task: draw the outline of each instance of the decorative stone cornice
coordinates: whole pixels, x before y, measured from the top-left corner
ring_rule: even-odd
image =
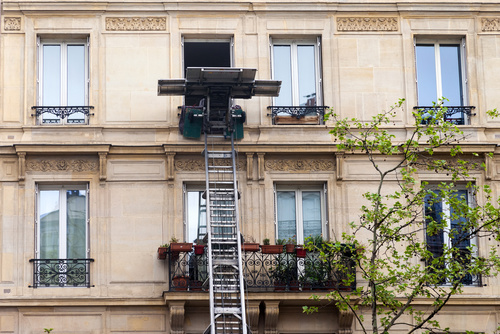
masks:
[[[299,172],[329,171],[334,171],[334,162],[330,160],[323,159],[309,160],[302,160],[283,159],[279,160],[265,160],[265,169],[269,171],[276,171]]]
[[[79,172],[93,172],[98,171],[99,165],[96,160],[76,159],[31,159],[26,162],[26,170],[29,171],[54,172],[62,171]]]
[[[107,17],[106,20],[106,30],[111,31],[166,31],[166,17]]]
[[[398,17],[337,17],[337,30],[340,31],[398,31]]]
[[[205,169],[205,164],[203,160],[197,160],[192,159],[188,160],[175,160],[175,170],[178,171],[189,171],[187,172],[204,171]],[[236,168],[239,172],[246,169],[246,161],[236,161]],[[221,159],[219,163],[220,166],[231,166],[231,159]]]
[[[439,168],[448,169],[465,168],[470,171],[483,171],[484,169],[483,164],[485,163],[485,159],[477,158],[467,158],[459,159],[464,162],[459,164],[458,158],[441,158],[437,157],[428,158],[420,158],[415,165],[416,169],[422,171],[434,171],[433,169],[429,169],[429,166],[434,166],[438,167],[438,164],[434,163],[438,160],[444,162],[439,164]]]
[[[482,18],[481,21],[481,29],[483,32],[500,31],[500,18]]]
[[[4,20],[4,30],[7,31],[17,31],[21,30],[21,17],[5,17]]]

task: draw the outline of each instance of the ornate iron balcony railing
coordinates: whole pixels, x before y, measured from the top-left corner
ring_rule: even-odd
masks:
[[[90,263],[95,261],[93,259],[30,259],[29,262],[33,263],[33,285],[29,286],[34,288],[43,287],[52,287],[56,286],[61,287],[69,286],[76,287],[85,287],[90,288]]]
[[[276,122],[278,116],[291,116],[299,120],[308,116],[317,116],[316,124],[322,124],[324,118],[325,110],[329,108],[328,106],[268,106],[267,108],[271,110],[271,113],[267,116],[272,116],[274,125],[279,122]],[[300,124],[302,122],[296,122],[296,124]]]
[[[242,252],[243,273],[247,291],[251,292],[280,291],[301,291],[305,292],[313,290],[337,290],[352,291],[356,287],[355,276],[355,263],[352,258],[341,254],[328,255],[322,260],[317,252],[308,252],[304,259],[292,253],[266,254],[259,252]],[[206,252],[202,255],[195,255],[194,252],[186,253],[168,253],[169,263],[169,291],[208,291],[208,261]],[[348,268],[349,274],[344,270]]]
[[[444,114],[444,120],[448,122],[452,123],[456,125],[465,125],[468,121],[465,116],[469,118],[476,115],[476,113],[472,113],[472,110],[475,109],[475,106],[446,106],[446,111]],[[426,119],[431,119],[433,114],[442,107],[436,106],[416,106],[412,109],[419,111],[422,116],[422,123],[425,124],[428,122]]]
[[[38,117],[46,113],[51,114],[59,118],[44,118],[41,123],[48,124],[57,124],[61,123],[61,120],[67,118],[66,123],[73,124],[85,124],[86,122],[85,116],[86,117],[93,115],[95,115],[89,111],[95,108],[92,106],[33,106],[30,108],[36,112],[30,116],[34,116]],[[78,113],[83,114],[84,118],[83,118],[71,118],[67,117]]]

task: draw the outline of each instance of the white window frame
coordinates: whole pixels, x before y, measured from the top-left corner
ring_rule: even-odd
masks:
[[[418,100],[418,89],[419,85],[417,72],[418,73],[416,53],[417,46],[422,45],[433,45],[435,54],[436,88],[437,90],[436,95],[438,100],[443,97],[442,85],[443,81],[441,68],[440,45],[460,45],[460,66],[461,82],[460,84],[462,92],[462,106],[468,106],[468,91],[467,86],[468,84],[466,66],[466,46],[465,37],[459,38],[445,38],[433,39],[417,37],[414,39],[415,55],[415,71],[417,94],[417,102]]]
[[[83,106],[88,106],[89,104],[90,77],[89,64],[89,37],[79,38],[45,38],[38,36],[37,39],[38,57],[37,61],[38,65],[37,88],[38,93],[37,102],[38,106],[48,106],[43,99],[44,95],[43,88],[44,77],[43,76],[43,66],[44,62],[43,49],[45,45],[61,45],[61,86],[59,107],[69,106],[67,101],[68,85],[68,79],[67,60],[68,46],[75,45],[84,45],[84,73],[85,77],[84,92],[84,102]],[[47,123],[52,125],[57,124],[68,124],[66,117],[57,123]],[[40,116],[39,123],[44,125],[43,114]],[[85,125],[87,122],[87,116],[85,116]]]
[[[40,259],[41,230],[40,213],[41,213],[40,204],[40,195],[41,191],[50,190],[59,191],[59,255],[58,259],[67,259],[67,246],[66,239],[67,235],[66,220],[67,207],[66,198],[66,190],[84,190],[86,195],[85,197],[86,203],[85,202],[86,213],[85,222],[86,220],[85,229],[85,246],[86,244],[85,255],[88,260],[90,254],[89,227],[90,220],[89,219],[89,188],[88,184],[80,185],[82,184],[74,185],[52,185],[36,184],[36,216],[35,226],[36,224],[35,250],[36,258]]]
[[[292,92],[292,106],[299,106],[299,86],[298,71],[297,48],[300,45],[306,45],[313,46],[315,50],[315,65],[316,102],[316,106],[321,106],[323,103],[322,89],[321,52],[321,37],[314,38],[300,38],[296,39],[278,38],[270,38],[271,68],[272,78],[277,81],[273,64],[274,66],[274,46],[291,46],[291,63],[292,67],[291,70]],[[275,97],[273,100],[273,105],[277,106]]]
[[[190,229],[189,218],[189,193],[202,193],[205,191],[205,187],[200,184],[183,184],[183,204],[184,202],[183,208],[184,234],[186,242],[192,242],[195,240],[192,238],[190,238],[190,234],[189,229]],[[207,218],[205,212],[205,224],[207,224]],[[199,204],[198,209],[199,211]],[[206,211],[206,206],[205,209]]]
[[[296,223],[296,238],[297,244],[304,244],[304,239],[309,236],[304,236],[302,204],[302,193],[309,191],[318,191],[320,194],[320,200],[321,210],[320,214],[321,220],[321,232],[324,239],[328,239],[327,232],[328,228],[327,211],[326,202],[327,204],[327,192],[326,183],[319,185],[295,185],[275,184],[274,187],[275,219],[275,234],[277,239],[279,235],[278,216],[278,192],[283,191],[295,191]]]

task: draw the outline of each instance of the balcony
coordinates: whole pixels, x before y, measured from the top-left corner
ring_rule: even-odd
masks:
[[[475,116],[477,114],[472,112],[472,110],[475,109],[475,106],[442,106],[444,107],[436,106],[415,106],[413,109],[418,112],[422,115],[422,124],[427,124],[429,120],[433,118],[433,115],[442,108],[447,108],[443,116],[445,121],[457,125],[465,125],[470,124],[469,120],[471,116]]]
[[[89,111],[95,107],[91,106],[33,106],[30,108],[36,112],[30,116],[36,116],[38,119],[41,115],[41,124],[61,124],[62,120],[66,119],[66,124],[87,124],[87,117],[94,114]],[[48,117],[43,117],[44,114],[49,114],[54,116]],[[70,117],[70,116],[78,114],[78,117]]]
[[[296,292],[327,291],[335,290],[352,291],[356,285],[356,281],[348,282],[348,277],[355,273],[355,263],[352,258],[344,254],[328,254],[325,259],[321,259],[318,252],[309,252],[303,257],[298,257],[295,253],[264,254],[260,252],[242,252],[242,265],[246,291],[251,292],[283,292],[292,291]],[[196,255],[192,252],[188,253],[168,253],[169,265],[169,292],[182,291],[208,291],[208,259],[205,251],[203,255]],[[348,268],[348,273],[340,268]]]
[[[271,113],[267,116],[272,116],[273,124],[280,125],[278,124],[287,125],[315,125],[322,124],[324,118],[325,110],[329,108],[328,106],[268,106],[267,108],[271,110]]]
[[[85,287],[90,288],[90,263],[95,261],[92,259],[30,259],[29,262],[33,264],[33,285],[29,286],[34,288],[43,287]]]

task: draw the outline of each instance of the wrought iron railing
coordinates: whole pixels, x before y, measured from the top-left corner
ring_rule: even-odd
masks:
[[[318,116],[317,124],[322,124],[325,114],[325,110],[329,108],[328,106],[268,106],[267,108],[271,110],[271,113],[267,116],[272,116],[274,124],[277,116],[292,116],[298,120],[307,116]]]
[[[321,259],[318,252],[309,252],[303,257],[297,257],[295,253],[264,254],[260,252],[242,252],[242,258],[243,272],[246,288],[248,292],[281,291],[297,291],[326,290],[337,290],[352,291],[356,285],[354,278],[355,272],[355,262],[351,257],[340,254],[327,255]],[[169,291],[208,291],[208,260],[205,252],[202,256],[191,253],[168,253],[170,265]],[[344,268],[348,268],[348,273]]]
[[[42,123],[45,124],[59,124],[63,119],[67,118],[66,123],[73,124],[86,124],[86,117],[94,114],[89,111],[95,107],[91,106],[33,106],[30,108],[36,112],[30,116],[34,116],[38,117],[46,113],[51,114],[58,118],[43,118]],[[85,117],[81,118],[69,118],[70,115],[80,113]]]
[[[469,117],[477,115],[471,112],[474,108],[475,110],[475,106],[445,106],[446,110],[443,116],[444,120],[448,122],[452,123],[456,125],[467,125]],[[434,114],[442,107],[436,106],[415,106],[414,109],[418,111],[422,116],[422,124],[426,124],[432,119]]]
[[[78,287],[85,287],[90,288],[90,263],[95,261],[93,259],[30,259],[29,262],[33,263],[33,288],[44,287],[63,287],[67,286]]]

